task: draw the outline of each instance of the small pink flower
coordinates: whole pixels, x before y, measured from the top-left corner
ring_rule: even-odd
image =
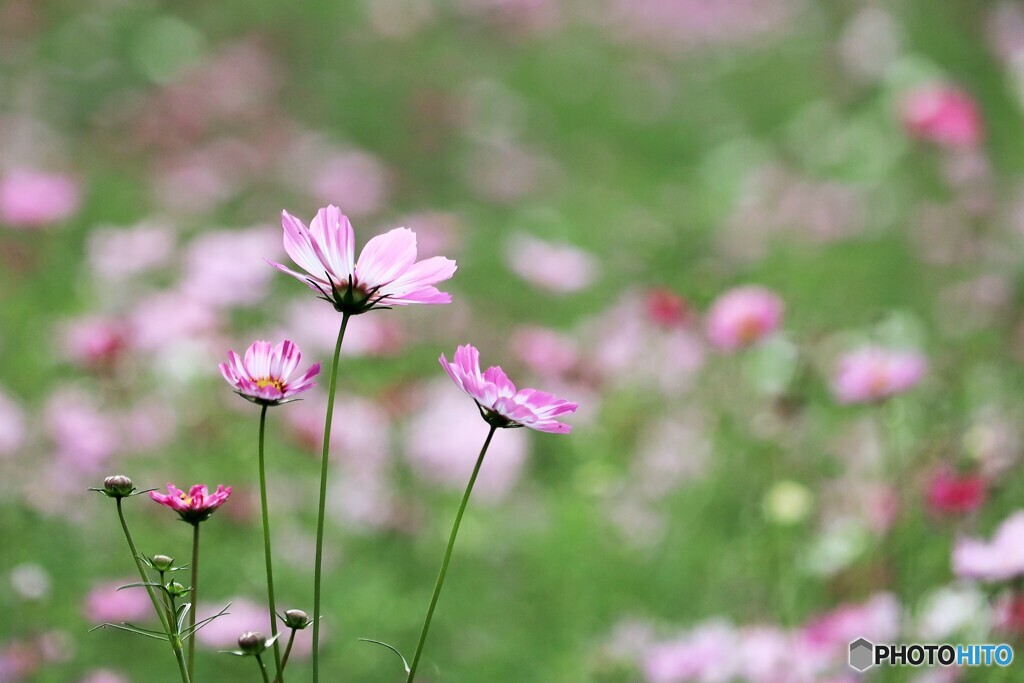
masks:
[[[84,316],[68,322],[63,329],[63,351],[68,360],[85,367],[100,368],[113,364],[127,347],[126,325],[119,321],[101,316]]]
[[[301,353],[296,345],[288,339],[274,347],[267,341],[256,341],[248,349],[243,360],[233,351],[228,351],[229,362],[219,364],[220,371],[229,384],[235,387],[235,391],[244,398],[260,405],[277,405],[293,401],[293,397],[315,386],[313,379],[320,372],[320,363],[315,363],[302,375],[292,382],[291,378],[301,359]]]
[[[457,267],[455,261],[442,257],[434,257],[416,262],[417,246],[415,233],[405,228],[396,228],[383,235],[374,236],[364,247],[357,262],[354,257],[354,232],[348,218],[334,205],[320,210],[308,229],[301,221],[284,211],[282,215],[285,249],[294,262],[309,274],[303,275],[277,263],[271,265],[305,283],[341,312],[359,314],[376,307],[403,306],[413,304],[445,304],[451,302],[451,295],[440,291],[433,285],[452,277]]]
[[[970,473],[960,474],[948,467],[944,467],[935,472],[927,484],[926,499],[929,509],[936,515],[956,515],[970,513],[980,508],[986,500],[988,487],[986,479],[979,475]]]
[[[441,365],[459,388],[475,400],[485,420],[494,427],[525,427],[539,431],[567,434],[571,432],[571,426],[558,422],[554,418],[575,412],[579,405],[532,388],[526,388],[518,391],[499,366],[492,366],[481,374],[478,350],[469,344],[458,347],[450,364],[443,354],[440,359]]]
[[[910,136],[950,148],[971,148],[979,144],[983,136],[983,123],[981,113],[975,100],[962,90],[946,85],[934,85],[910,91],[905,97],[902,104],[901,115],[904,126]]]
[[[1024,575],[1024,511],[1017,511],[1001,524],[990,542],[968,538],[959,539],[954,548],[952,558],[953,571],[958,577],[995,581],[1005,581]]]
[[[652,288],[646,292],[644,301],[647,317],[653,322],[664,327],[672,327],[684,325],[690,317],[690,309],[686,300],[682,297],[667,289],[661,288]]]
[[[733,351],[750,346],[776,331],[781,325],[784,309],[784,305],[780,297],[768,289],[758,286],[743,286],[728,291],[717,298],[713,303],[709,311],[707,321],[707,330],[708,338],[714,346],[723,351]]]
[[[219,485],[214,493],[210,493],[205,485],[193,485],[187,493],[177,488],[171,484],[167,484],[168,494],[151,491],[149,495],[156,502],[177,512],[182,520],[194,525],[206,520],[231,496],[232,488]]]
[[[921,381],[927,370],[928,363],[920,353],[895,351],[877,347],[866,347],[850,353],[841,358],[832,383],[833,393],[840,403],[846,404],[878,402],[909,390]]]
[[[19,228],[37,228],[59,222],[71,216],[77,211],[80,201],[80,191],[77,183],[67,176],[42,172],[26,169],[17,169],[6,174],[0,181],[0,223]]]

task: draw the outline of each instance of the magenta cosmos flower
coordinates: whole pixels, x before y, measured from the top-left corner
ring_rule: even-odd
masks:
[[[177,488],[171,484],[167,485],[168,494],[163,494],[152,490],[149,495],[156,502],[177,512],[182,520],[194,525],[206,520],[226,501],[232,492],[232,488],[219,485],[214,493],[210,493],[205,485],[193,485],[187,493]]]
[[[905,351],[897,351],[876,347],[866,347],[850,353],[841,358],[832,382],[833,393],[840,403],[849,404],[878,402],[909,390],[921,381],[927,371],[928,363],[920,353]]]
[[[781,325],[784,309],[784,305],[780,297],[768,289],[758,286],[743,286],[727,291],[714,301],[707,316],[707,335],[713,345],[721,351],[735,351],[749,346],[761,340],[778,329]]]
[[[481,373],[478,350],[469,344],[457,348],[451,364],[443,354],[440,359],[441,365],[459,388],[475,400],[485,420],[494,427],[525,427],[539,431],[566,434],[571,432],[571,426],[555,421],[557,417],[575,412],[579,405],[532,388],[518,390],[499,366],[493,366]]]
[[[277,405],[297,400],[293,397],[315,386],[313,379],[320,372],[320,363],[315,363],[303,374],[293,381],[292,377],[301,359],[301,352],[293,342],[285,340],[276,347],[265,341],[255,341],[246,352],[244,360],[233,351],[229,351],[228,362],[219,364],[219,369],[224,377],[243,398],[264,406]]]
[[[904,95],[901,112],[902,122],[908,134],[912,137],[952,149],[974,148],[980,143],[984,135],[984,125],[981,112],[975,100],[967,93],[954,87],[946,85],[933,85],[914,90]]]
[[[405,228],[397,228],[368,240],[357,262],[354,257],[354,232],[348,218],[334,205],[320,209],[308,228],[302,222],[285,211],[282,215],[285,251],[307,274],[298,273],[280,264],[268,261],[271,265],[305,283],[339,311],[348,314],[359,314],[377,307],[402,306],[412,304],[445,304],[451,301],[451,295],[440,291],[434,285],[452,277],[457,267],[455,261],[442,257],[435,257],[416,262],[417,246],[415,233]]]

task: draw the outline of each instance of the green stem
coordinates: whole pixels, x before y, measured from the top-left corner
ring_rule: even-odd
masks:
[[[295,637],[297,630],[293,628],[291,631],[288,642],[283,657],[281,667],[283,671],[287,664],[291,653]],[[280,678],[275,679],[275,683],[281,683]]]
[[[188,670],[180,637],[177,626],[177,615],[176,602],[173,596],[168,595],[171,608],[170,616],[171,624],[171,631],[169,634],[169,641],[174,652],[176,660],[178,664],[183,683],[191,683],[191,676]]]
[[[417,669],[441,590],[445,580],[462,518],[489,445],[497,427],[492,425],[478,457],[454,522],[441,568],[436,583],[407,679],[407,683],[412,683]]]
[[[123,513],[122,498],[116,498],[116,505],[120,522],[141,579],[143,583],[148,584],[150,580],[142,562],[136,546],[130,532]],[[165,633],[170,634],[170,628],[152,586],[146,585],[146,589],[148,593]]]
[[[262,660],[261,655],[256,655],[255,658],[261,670],[262,676],[264,683],[270,683],[270,681],[267,670]]]
[[[199,571],[199,556],[200,524],[196,522],[193,526],[193,539],[191,573],[191,595],[190,626],[189,633],[193,633],[195,629],[198,600],[198,595],[197,591]],[[194,636],[189,640],[188,651],[188,671],[190,678],[194,677],[195,663],[195,640]]]
[[[268,405],[263,405],[260,416],[259,433],[259,473],[264,547],[267,582],[268,602],[271,624],[271,635],[275,638],[273,646],[275,663],[279,680],[283,683],[283,675],[280,650],[276,637],[278,633],[277,624],[276,602],[273,575],[270,528],[266,479],[265,456],[265,428]]]
[[[313,673],[313,683],[319,683],[319,643],[321,612],[321,593],[323,541],[327,488],[327,480],[329,449],[337,380],[337,371],[342,343],[350,316],[348,313],[343,313],[333,357],[324,432],[321,468],[314,581],[314,604],[312,653]]]

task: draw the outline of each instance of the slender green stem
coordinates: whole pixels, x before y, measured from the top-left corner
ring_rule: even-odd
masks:
[[[262,516],[269,614],[271,623],[271,635],[275,637],[273,646],[274,656],[278,679],[283,683],[283,675],[280,650],[276,637],[278,633],[277,624],[276,602],[273,576],[270,525],[269,518],[265,460],[265,428],[268,405],[262,405],[259,428],[259,472]]]
[[[184,683],[190,683],[191,679],[187,666],[180,640],[177,635],[172,635],[172,645],[182,678]]]
[[[128,527],[123,511],[122,498],[116,498],[116,505],[120,522],[141,579],[143,583],[148,584],[150,580],[143,564],[136,546]],[[165,633],[170,634],[170,627],[156,596],[155,592],[152,586],[146,585],[146,589],[148,593]]]
[[[454,522],[441,568],[436,583],[407,679],[407,683],[412,683],[417,669],[441,590],[445,580],[462,518],[489,445],[497,427],[492,425],[478,457]]]
[[[330,439],[337,381],[337,372],[341,347],[350,316],[348,313],[343,313],[333,357],[325,422],[321,467],[314,581],[314,604],[312,658],[313,668],[313,683],[319,683],[319,644],[321,613],[321,593],[323,541],[327,488],[327,477]]]
[[[197,591],[199,572],[199,558],[200,524],[196,522],[193,526],[193,539],[191,573],[191,594],[190,627],[189,633],[194,632],[196,623],[196,617],[198,601],[198,595]],[[195,665],[195,639],[194,637],[189,640],[188,651],[188,671],[190,678],[194,677]]]
[[[267,669],[262,660],[262,655],[256,655],[255,658],[260,668],[262,676],[264,683],[270,683],[270,679],[268,675]]]
[[[291,631],[287,645],[282,660],[282,672],[287,665],[288,661],[294,642],[295,637],[297,630],[293,628]],[[275,683],[281,683],[280,679],[275,679]]]

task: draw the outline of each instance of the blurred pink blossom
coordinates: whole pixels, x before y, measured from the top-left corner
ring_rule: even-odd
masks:
[[[651,646],[642,656],[642,667],[646,683],[685,683],[692,681],[711,683],[724,683],[735,678],[738,674],[737,666],[738,634],[731,625],[720,621],[712,621],[700,625],[677,639]]]
[[[500,28],[513,35],[527,34],[532,35],[547,33],[559,27],[561,18],[560,0],[460,0],[460,7],[466,12]]]
[[[978,473],[959,473],[947,466],[940,468],[931,475],[926,486],[926,502],[931,513],[942,515],[959,515],[974,512],[984,504],[987,498],[988,482]]]
[[[305,297],[288,303],[286,317],[286,323],[276,336],[284,336],[285,331],[309,352],[317,354],[332,354],[336,341],[340,317],[337,311],[317,300]],[[341,354],[348,357],[392,355],[400,351],[404,343],[404,333],[397,319],[385,316],[363,316],[358,325],[352,324],[347,330]]]
[[[360,216],[377,212],[386,203],[390,191],[387,170],[383,163],[374,156],[365,152],[357,151],[350,151],[335,155],[322,162],[314,173],[309,189],[312,198],[322,204],[333,203],[341,206],[347,215]]]
[[[71,320],[63,325],[62,334],[63,353],[68,360],[83,367],[100,368],[113,364],[125,349],[127,345],[125,324],[121,321],[112,318],[96,315],[88,315]]]
[[[422,397],[422,408],[410,421],[405,432],[404,451],[414,472],[424,480],[458,491],[464,488],[489,428],[481,419],[476,408],[445,384],[433,383],[426,388]],[[492,443],[480,472],[474,493],[481,501],[494,503],[503,499],[518,482],[527,456],[527,440],[524,430],[505,430]]]
[[[521,278],[534,285],[559,294],[576,292],[587,288],[596,280],[598,273],[598,264],[596,258],[588,252],[568,244],[551,242],[526,234],[520,233],[511,237],[506,247],[505,258],[508,267]]]
[[[879,593],[862,603],[843,605],[810,620],[801,631],[802,646],[815,650],[824,655],[831,655],[845,658],[849,643],[858,638],[864,637],[873,642],[891,642],[900,632],[901,607],[894,595],[887,593]]]
[[[766,288],[755,286],[742,286],[730,290],[719,296],[712,304],[707,316],[707,335],[713,345],[721,351],[733,351],[747,347],[763,339],[778,330],[781,325],[784,309],[784,304],[779,296]]]
[[[122,443],[115,421],[97,406],[90,395],[76,389],[58,389],[48,400],[44,411],[48,432],[55,445],[58,457],[65,467],[69,466],[79,473],[95,474],[118,449]]]
[[[114,623],[126,622],[137,623],[155,619],[151,601],[144,587],[125,588],[119,591],[118,587],[138,582],[138,576],[134,580],[130,579],[100,584],[91,589],[85,598],[84,609],[85,616],[90,622],[97,623],[105,622]]]
[[[0,223],[15,228],[39,228],[65,220],[77,212],[80,202],[80,189],[78,183],[70,177],[65,175],[38,171],[19,167],[0,176]]]
[[[175,243],[175,236],[171,229],[161,224],[145,222],[129,228],[104,228],[90,231],[87,250],[91,267],[101,278],[118,282],[149,272],[166,264],[174,253]]]
[[[129,317],[130,341],[134,349],[145,352],[165,350],[179,342],[195,343],[209,337],[221,321],[219,315],[208,303],[199,301],[180,291],[171,290],[148,295],[139,300]]]
[[[838,401],[844,404],[877,402],[907,391],[915,386],[923,379],[928,367],[927,360],[920,353],[909,351],[896,351],[870,345],[844,355],[840,360],[832,380],[832,391]]]
[[[1001,523],[990,542],[972,538],[960,538],[953,549],[952,561],[953,571],[958,577],[995,581],[1006,581],[1024,575],[1024,511],[1017,511]]]
[[[0,456],[9,456],[18,450],[25,440],[26,428],[24,411],[18,402],[8,394],[0,390]]]
[[[533,371],[542,377],[556,377],[565,375],[580,363],[580,354],[577,343],[568,335],[542,327],[525,326],[520,328],[513,334],[512,343],[513,350],[518,359]]]
[[[265,257],[278,258],[281,248],[276,231],[271,228],[257,227],[246,230],[226,230],[201,234],[190,243],[185,254],[185,265],[182,280],[182,291],[195,300],[217,308],[235,306],[252,305],[263,300],[269,290],[274,272],[266,268]]]
[[[905,94],[901,106],[901,119],[909,136],[945,147],[957,149],[976,147],[984,137],[984,126],[981,112],[975,100],[964,91],[950,85],[938,84],[918,88]]]

